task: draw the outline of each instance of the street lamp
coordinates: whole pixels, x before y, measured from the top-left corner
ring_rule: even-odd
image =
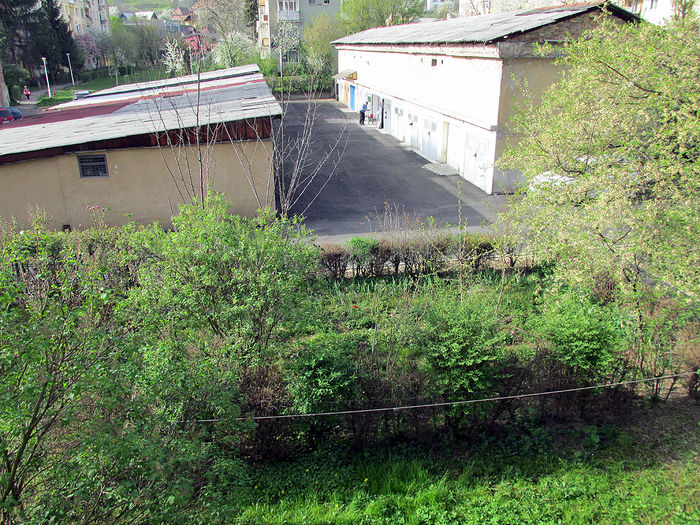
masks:
[[[45,57],[41,57],[42,60],[44,65],[46,82],[47,82],[48,94],[49,98],[52,98],[52,94],[51,92],[48,74],[47,68],[46,59]]]
[[[71,77],[72,85],[75,86],[75,83],[72,68],[70,57],[70,53],[66,53],[68,60],[69,68]]]

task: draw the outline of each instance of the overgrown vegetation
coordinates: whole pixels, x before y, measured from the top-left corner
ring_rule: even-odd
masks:
[[[317,247],[301,222],[264,211],[249,219],[228,215],[228,204],[218,197],[183,206],[168,233],[159,226],[112,228],[104,223],[104,210],[91,206],[94,226],[77,232],[48,232],[40,212],[33,227],[22,231],[5,221],[0,229],[0,519],[4,523],[551,523],[698,522],[700,324],[697,307],[697,268],[693,266],[697,221],[697,107],[696,65],[685,58],[681,41],[664,42],[673,53],[657,52],[654,28],[604,29],[569,49],[571,70],[529,122],[521,118],[524,146],[510,158],[522,158],[531,184],[545,170],[562,185],[527,186],[509,217],[509,227],[500,238],[453,233],[393,206],[386,209],[376,237],[352,239],[348,244]],[[594,85],[581,92],[570,113],[558,111],[573,100],[557,89],[580,85],[581,75],[621,61],[646,94],[634,91],[619,69],[590,81],[605,84],[602,94],[621,103],[602,105]],[[648,43],[630,64],[619,55],[617,36]],[[574,147],[581,132],[591,141],[582,152]],[[519,257],[525,244],[535,257]]]
[[[630,298],[636,295],[642,283],[653,284],[661,296],[670,293],[696,304],[700,295],[699,221],[700,117],[698,113],[700,62],[700,41],[696,22],[689,18],[667,28],[645,23],[619,25],[606,18],[596,30],[587,33],[579,40],[565,44],[559,61],[564,70],[562,80],[545,92],[538,106],[531,99],[511,125],[523,140],[505,158],[501,167],[520,169],[523,174],[523,184],[502,220],[505,227],[540,257],[559,261],[558,272],[565,281],[575,281],[592,288],[605,281]],[[542,48],[545,53],[556,51],[550,44]]]
[[[227,216],[227,204],[219,199],[183,207],[170,234],[159,228],[106,227],[99,209],[92,210],[96,225],[83,231],[51,233],[40,227],[18,232],[6,223],[0,237],[2,294],[0,298],[1,426],[0,508],[5,522],[98,522],[132,520],[144,522],[283,522],[302,512],[319,522],[387,522],[403,517],[407,522],[532,519],[538,514],[522,505],[503,515],[486,494],[527,499],[547,492],[552,503],[569,490],[572,496],[552,505],[551,516],[570,516],[595,493],[612,485],[638,490],[643,485],[619,458],[628,431],[598,426],[601,415],[610,410],[634,410],[636,394],[657,398],[694,393],[691,375],[670,381],[536,398],[396,411],[390,408],[573,388],[646,376],[653,355],[630,343],[638,313],[621,301],[601,298],[582,289],[558,285],[544,269],[473,268],[424,265],[421,271],[383,277],[330,280],[323,275],[320,253],[299,223],[262,213],[253,220]],[[654,369],[659,375],[697,370],[698,322],[691,315],[679,325],[667,324],[677,308],[670,300],[650,304],[645,318],[663,327],[667,358]],[[635,460],[651,483],[668,483],[667,467],[677,476],[667,494],[644,507],[652,518],[671,511],[675,517],[698,515],[685,499],[697,479],[694,447],[669,468],[659,458]],[[545,465],[555,421],[571,421],[583,429],[572,434],[562,425],[561,464],[568,472],[565,477]],[[389,410],[294,419],[251,419],[255,417],[364,409]],[[639,509],[632,504],[608,509],[596,507],[579,516],[617,517]],[[362,264],[379,242],[354,242],[348,251]],[[453,450],[467,460],[450,460],[437,446]],[[499,468],[516,469],[494,479]],[[411,455],[427,446],[419,461]],[[502,445],[515,439],[511,453]],[[386,463],[383,450],[397,458]],[[617,474],[601,475],[608,466]],[[514,438],[524,430],[531,438]]]

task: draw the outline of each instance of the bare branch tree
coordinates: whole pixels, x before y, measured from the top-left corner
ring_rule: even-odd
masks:
[[[305,194],[307,198],[303,210],[293,210],[300,215],[304,214],[327,185],[343,156],[348,141],[345,127],[319,156],[316,148],[321,146],[314,140],[318,116],[318,92],[321,67],[307,75],[304,91],[296,102],[306,104],[299,132],[285,132],[291,95],[291,86],[285,80],[283,68],[279,102],[283,110],[280,118],[266,128],[259,119],[245,119],[237,123],[220,122],[212,125],[213,115],[220,112],[210,96],[203,96],[200,62],[197,66],[196,89],[183,92],[188,101],[184,105],[181,98],[164,96],[153,99],[151,119],[160,123],[161,132],[155,132],[155,142],[180,199],[184,202],[195,200],[203,203],[214,180],[215,172],[213,146],[227,142],[259,208],[265,208],[276,202],[278,214],[287,217]],[[272,159],[267,175],[260,178],[259,154]],[[271,117],[278,102],[271,99],[269,103]],[[173,114],[177,125],[172,124]]]

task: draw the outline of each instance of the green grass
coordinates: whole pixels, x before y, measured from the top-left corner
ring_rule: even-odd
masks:
[[[64,89],[55,91],[55,96],[51,98],[44,96],[37,102],[37,106],[42,107],[50,107],[73,100],[73,94],[75,90],[89,90],[93,92],[117,86],[115,77],[112,76],[93,80],[88,82],[80,83],[75,86],[69,86]],[[142,82],[160,79],[169,77],[164,68],[141,71],[130,75],[119,76],[119,85]]]
[[[444,442],[427,446],[396,446],[356,453],[335,442],[323,450],[309,452],[290,461],[261,465],[251,476],[247,502],[226,517],[226,523],[253,524],[459,524],[566,523],[577,524],[660,523],[687,524],[700,522],[700,405],[685,399],[650,407],[635,406],[622,424],[568,425],[514,429],[497,436],[481,436],[468,443]]]

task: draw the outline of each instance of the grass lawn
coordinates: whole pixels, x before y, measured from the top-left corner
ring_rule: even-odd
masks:
[[[105,77],[67,87],[61,90],[55,91],[55,96],[51,98],[44,96],[37,102],[37,106],[42,107],[50,107],[73,100],[73,94],[75,90],[89,90],[93,92],[113,87],[117,85],[116,77]],[[159,69],[154,69],[138,72],[131,75],[119,76],[119,85],[156,80],[169,77],[163,68]]]
[[[700,522],[700,405],[686,398],[664,404],[632,406],[623,423],[568,424],[513,429],[500,435],[478,436],[469,443],[445,442],[422,447],[374,449],[359,455],[334,444],[291,461],[261,466],[250,481],[251,503],[244,506],[234,522],[242,524],[430,524],[599,523],[605,524],[662,523],[687,524]]]

